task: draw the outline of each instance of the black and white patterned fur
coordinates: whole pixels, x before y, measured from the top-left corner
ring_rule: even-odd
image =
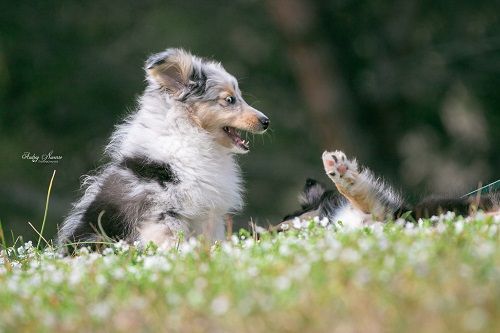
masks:
[[[83,183],[84,194],[75,205],[58,232],[59,245],[78,242],[96,242],[103,239],[103,234],[112,239],[121,239],[131,242],[139,241],[143,245],[151,241],[161,246],[172,247],[183,233],[184,237],[203,235],[210,241],[224,239],[224,215],[237,212],[243,207],[240,169],[233,155],[248,152],[248,143],[235,134],[237,129],[261,134],[267,129],[269,121],[263,114],[249,106],[242,98],[236,79],[224,70],[221,64],[194,56],[180,49],[168,49],[164,52],[151,56],[145,64],[147,87],[138,101],[137,110],[130,115],[116,128],[106,149],[110,161],[93,175],[86,177]]]

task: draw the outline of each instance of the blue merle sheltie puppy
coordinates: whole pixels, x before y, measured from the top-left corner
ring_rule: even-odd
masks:
[[[384,221],[388,219],[396,219],[404,215],[415,219],[429,217],[450,211],[463,215],[467,215],[479,209],[492,214],[500,214],[500,194],[490,193],[485,195],[460,198],[450,198],[430,197],[415,205],[409,205],[403,199],[402,195],[392,188],[380,178],[376,177],[369,169],[359,167],[356,159],[348,159],[342,151],[325,151],[322,156],[323,166],[326,174],[334,184],[337,190],[326,190],[323,184],[312,179],[307,180],[303,191],[299,197],[302,206],[300,210],[285,217],[283,223],[287,224],[296,217],[305,219],[317,216],[321,218],[325,217],[334,222],[339,221],[351,225],[361,225],[377,221]]]
[[[240,131],[261,134],[269,127],[269,120],[265,115],[247,104],[243,98],[236,79],[226,71],[220,63],[196,57],[181,49],[169,49],[151,56],[145,63],[147,86],[138,103],[138,108],[116,128],[105,150],[111,161],[92,175],[85,178],[83,184],[84,193],[58,231],[58,244],[98,242],[104,238],[145,244],[151,242],[168,248],[175,244],[182,233],[186,237],[202,235],[208,240],[220,240],[224,238],[224,215],[239,211],[242,207],[242,181],[235,155],[249,152],[249,143],[240,136]]]

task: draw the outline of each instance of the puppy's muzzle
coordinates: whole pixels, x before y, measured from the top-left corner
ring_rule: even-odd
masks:
[[[241,117],[239,117],[242,122],[240,126],[235,123],[235,127],[249,131],[257,134],[261,134],[265,132],[268,128],[270,124],[269,118],[261,112],[252,107],[245,103]]]

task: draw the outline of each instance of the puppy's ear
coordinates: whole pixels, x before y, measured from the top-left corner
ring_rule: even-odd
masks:
[[[299,195],[299,201],[303,209],[310,207],[314,207],[319,204],[322,196],[325,192],[325,189],[323,185],[315,180],[310,178],[308,178],[305,183],[303,191]]]
[[[193,70],[193,56],[184,50],[172,48],[160,53],[150,56],[146,62],[145,69],[147,73],[148,79],[158,84],[172,95],[176,96],[180,95],[189,83],[189,79]]]

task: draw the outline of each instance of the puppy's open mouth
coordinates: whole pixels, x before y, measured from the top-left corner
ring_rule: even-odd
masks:
[[[223,130],[228,136],[232,141],[234,145],[244,151],[249,151],[249,144],[251,144],[247,141],[242,139],[239,132],[236,128],[227,126],[226,126],[222,128],[224,129]]]

